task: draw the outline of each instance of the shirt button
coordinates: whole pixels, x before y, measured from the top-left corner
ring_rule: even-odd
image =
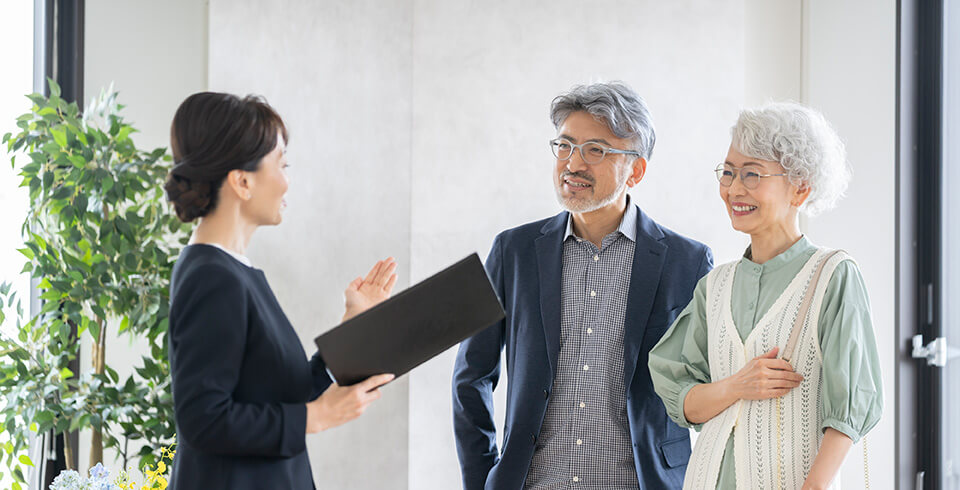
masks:
[[[592,328],[588,328],[587,331],[588,334],[592,334],[593,333],[593,329]]]
[[[576,476],[574,476],[572,480],[576,483],[577,482],[579,482],[579,478]]]
[[[754,268],[754,272],[759,273],[761,272],[761,267],[759,266],[755,266]]]
[[[595,254],[593,257],[593,259],[595,262],[599,260],[599,256]]]
[[[752,302],[748,304],[748,309],[753,309],[755,306],[756,305]]]
[[[584,365],[583,368],[584,372],[585,371],[589,370],[589,366],[588,365]]]
[[[595,297],[597,295],[596,291],[594,291],[592,290],[590,294],[592,296],[590,297]]]
[[[585,408],[585,404],[584,402],[580,402],[579,405],[580,408]]]
[[[576,442],[577,445],[582,445],[583,441],[581,439],[577,439]]]

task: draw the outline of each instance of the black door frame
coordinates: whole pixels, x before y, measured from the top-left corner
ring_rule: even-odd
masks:
[[[942,266],[942,200],[941,171],[943,163],[943,78],[944,0],[902,0],[898,3],[897,104],[897,315],[898,346],[896,432],[897,487],[902,488],[938,489],[942,480],[942,459],[941,368],[928,365],[925,360],[912,358],[912,337],[921,333],[924,345],[942,335],[941,316]]]

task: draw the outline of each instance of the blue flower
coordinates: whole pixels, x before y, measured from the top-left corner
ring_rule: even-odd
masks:
[[[96,465],[89,470],[91,478],[97,479],[98,480],[107,478],[109,474],[109,470],[106,469],[101,463],[97,463]]]

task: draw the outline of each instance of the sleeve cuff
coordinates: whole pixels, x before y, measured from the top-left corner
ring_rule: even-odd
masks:
[[[678,402],[679,408],[679,414],[674,418],[678,425],[687,428],[692,428],[699,432],[701,429],[703,424],[695,424],[688,421],[685,416],[684,406],[687,395],[691,389],[701,383],[694,382],[690,382],[683,386],[679,393],[679,398]]]
[[[281,407],[283,416],[282,425],[283,428],[280,441],[279,452],[284,457],[291,457],[305,451],[306,447],[305,443],[306,431],[306,404],[282,404]]]
[[[835,418],[828,418],[823,421],[821,430],[824,431],[828,428],[832,428],[842,433],[851,439],[854,444],[858,443],[862,436],[862,435],[850,425]]]

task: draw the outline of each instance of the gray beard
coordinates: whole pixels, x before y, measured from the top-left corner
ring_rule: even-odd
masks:
[[[623,194],[627,187],[628,172],[624,171],[622,175],[618,175],[618,184],[616,189],[608,195],[598,198],[596,196],[586,199],[579,199],[573,198],[569,199],[565,199],[562,194],[561,188],[563,184],[555,185],[555,194],[560,205],[566,210],[573,213],[585,213],[592,212],[612,204]]]

